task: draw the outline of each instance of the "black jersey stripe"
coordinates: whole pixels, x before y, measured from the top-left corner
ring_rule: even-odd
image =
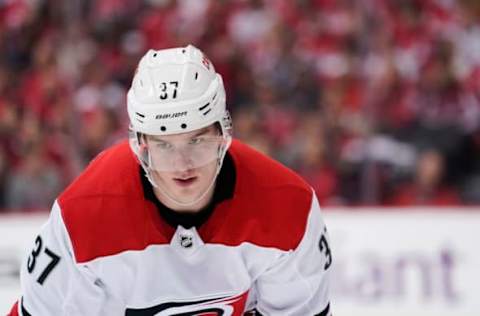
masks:
[[[31,316],[31,315],[26,309],[24,306],[23,301],[23,296],[21,299],[21,310],[22,316]]]
[[[327,304],[326,308],[320,313],[315,315],[316,316],[328,316],[330,311],[330,304]]]

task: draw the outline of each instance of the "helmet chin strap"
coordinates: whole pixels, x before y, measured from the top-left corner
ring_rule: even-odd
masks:
[[[175,198],[170,194],[163,188],[155,182],[153,178],[151,173],[151,169],[145,166],[144,167],[145,175],[154,188],[158,189],[162,194],[165,197],[171,202],[180,206],[185,207],[193,206],[204,198],[210,191],[214,186],[216,182],[217,177],[220,172],[224,159],[225,155],[230,144],[231,140],[229,139],[226,146],[222,149],[218,159],[217,168],[214,176],[209,185],[205,190],[199,197],[194,200],[190,202],[183,202]]]

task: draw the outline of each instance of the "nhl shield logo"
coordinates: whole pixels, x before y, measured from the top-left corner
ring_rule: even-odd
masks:
[[[193,237],[190,235],[181,235],[180,238],[180,245],[184,248],[191,248],[193,245]]]

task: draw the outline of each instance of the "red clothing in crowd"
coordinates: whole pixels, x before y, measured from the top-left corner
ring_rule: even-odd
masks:
[[[438,206],[445,206],[460,205],[461,201],[458,193],[453,189],[449,187],[444,186],[439,188],[432,192],[422,192],[417,186],[409,184],[399,188],[391,199],[389,204],[393,206],[410,206],[415,205]]]

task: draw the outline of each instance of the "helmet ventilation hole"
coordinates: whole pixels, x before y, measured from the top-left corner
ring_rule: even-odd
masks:
[[[153,57],[157,57],[157,53],[155,53],[154,52]]]
[[[183,123],[182,122],[181,127],[182,129],[186,129],[187,128],[187,124]]]
[[[160,130],[161,128],[161,131],[166,131],[166,127],[165,126],[161,126]]]
[[[196,72],[195,75],[195,80],[199,79],[198,78],[198,72]]]

